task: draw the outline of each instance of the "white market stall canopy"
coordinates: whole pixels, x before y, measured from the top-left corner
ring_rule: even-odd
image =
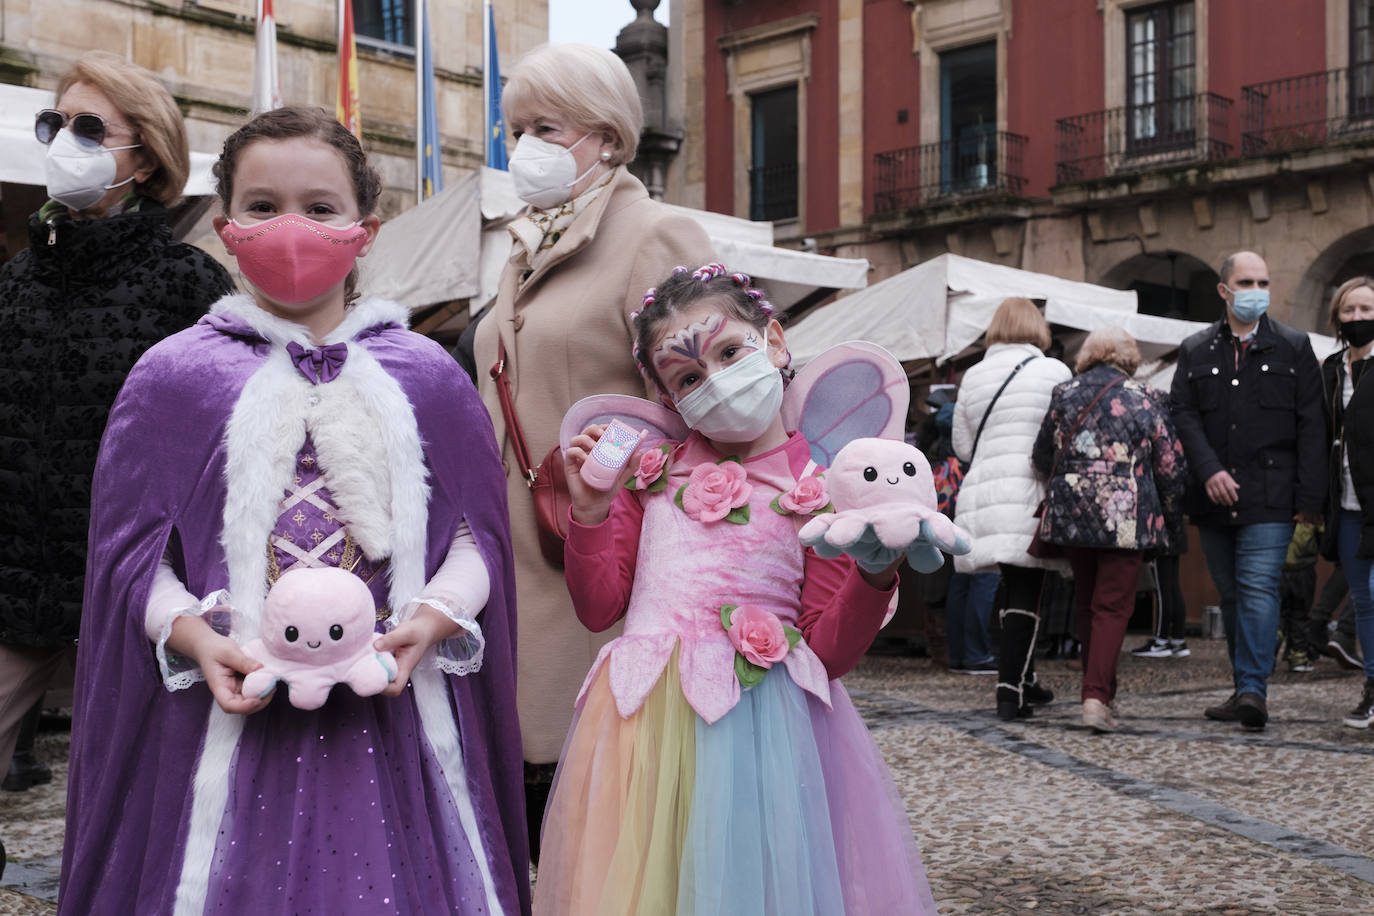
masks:
[[[943,362],[954,357],[982,336],[995,310],[1005,298],[1018,296],[1046,301],[1048,320],[1076,327],[1088,319],[1102,324],[1103,316],[1136,317],[1136,293],[1122,291],[985,262],[946,253],[815,311],[787,330],[787,342],[797,365],[802,365],[836,342],[855,339],[879,343],[904,363],[927,359]]]
[[[482,217],[479,207],[479,176],[474,172],[385,223],[368,255],[359,261],[360,288],[367,293],[407,304],[412,310],[429,304],[477,296],[480,289],[478,272]]]
[[[479,172],[387,222],[365,264],[362,287],[367,291],[400,301],[416,309],[439,302],[468,298],[473,315],[495,296],[500,273],[510,253],[511,238],[505,226],[526,206],[513,192],[509,172],[482,167]],[[867,284],[868,262],[862,259],[844,259],[774,247],[772,224],[680,207],[674,208],[696,220],[708,232],[721,263],[748,274],[766,290],[779,312],[838,290],[861,288]]]
[[[715,249],[718,261],[735,270],[743,271],[764,285],[775,308],[780,313],[839,289],[863,289],[868,283],[869,262],[865,259],[840,258],[774,246],[773,241],[773,224],[766,221],[754,221],[712,212],[680,207],[672,208],[695,219],[706,231]]]
[[[47,148],[34,137],[34,116],[40,110],[54,105],[54,92],[26,87],[0,84],[0,182],[45,186],[44,163]],[[187,198],[214,194],[214,180],[210,170],[218,154],[194,152],[190,153],[191,171],[184,193]]]
[[[1183,340],[1209,324],[1138,313],[1135,293],[1008,267],[946,253],[816,311],[785,331],[796,366],[801,366],[836,342],[858,339],[880,344],[905,364],[927,360],[941,364],[959,355],[982,335],[996,309],[1005,298],[1017,296],[1045,301],[1045,317],[1050,323],[1085,333],[1070,336],[1066,346],[1071,355],[1087,333],[1101,326],[1121,326],[1137,340],[1143,360],[1136,378],[1167,389],[1173,372],[1174,352]],[[1335,338],[1308,332],[1318,360],[1339,348]]]

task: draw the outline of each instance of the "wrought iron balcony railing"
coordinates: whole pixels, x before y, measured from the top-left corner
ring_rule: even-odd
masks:
[[[1211,92],[1177,98],[1110,109],[1059,119],[1056,123],[1056,184],[1065,184],[1141,172],[1183,164],[1229,158],[1234,153],[1230,137],[1230,99]]]
[[[755,221],[792,219],[798,217],[798,166],[795,162],[782,165],[751,168],[749,172],[750,190],[750,219]]]
[[[1244,108],[1244,131],[1242,137],[1242,155],[1251,156],[1311,148],[1350,139],[1374,136],[1374,63],[1364,63],[1348,68],[1307,74],[1242,87],[1242,101]]]
[[[1028,138],[1001,130],[965,131],[960,139],[933,143],[874,154],[873,212],[882,214],[974,196],[997,195],[1021,196],[1024,192],[1023,154]]]

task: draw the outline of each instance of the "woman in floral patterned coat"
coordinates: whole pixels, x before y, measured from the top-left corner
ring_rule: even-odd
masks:
[[[1141,361],[1138,347],[1129,334],[1119,327],[1102,327],[1089,334],[1077,360],[1077,377],[1056,387],[1031,455],[1036,471],[1050,479],[1040,535],[1045,543],[1061,545],[1074,571],[1084,666],[1082,692],[1084,724],[1100,733],[1115,730],[1116,664],[1134,604],[1139,569],[1145,550],[1167,547],[1166,519],[1182,497],[1187,472],[1183,451],[1168,414],[1165,397],[1130,379]]]

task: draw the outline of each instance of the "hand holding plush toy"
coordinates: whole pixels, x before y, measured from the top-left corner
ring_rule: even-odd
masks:
[[[334,683],[346,683],[359,697],[380,694],[397,675],[397,664],[391,652],[379,652],[373,649],[375,606],[371,593],[360,578],[342,569],[331,568],[292,569],[280,577],[266,596],[260,637],[243,646],[245,653],[263,662],[263,667],[245,676],[242,691],[245,696],[265,697],[280,680],[288,684],[290,704],[300,709],[313,710],[323,705]]]
[[[838,453],[824,477],[836,512],[813,517],[798,533],[803,544],[814,548],[821,557],[831,558],[847,552],[866,571],[878,573],[904,553],[911,567],[921,573],[933,572],[944,563],[941,551],[957,555],[968,553],[972,546],[968,535],[937,510],[936,492],[928,461],[918,449],[899,441],[863,437],[846,444]]]

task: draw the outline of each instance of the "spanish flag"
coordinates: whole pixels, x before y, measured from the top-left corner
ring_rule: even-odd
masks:
[[[336,119],[361,140],[361,126],[356,49],[352,3],[348,0],[339,0],[339,36],[338,43],[340,63],[340,71],[336,104]]]

